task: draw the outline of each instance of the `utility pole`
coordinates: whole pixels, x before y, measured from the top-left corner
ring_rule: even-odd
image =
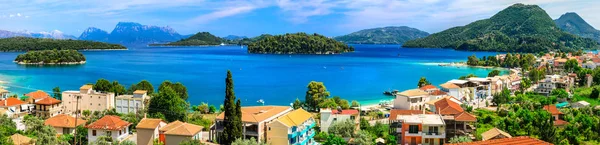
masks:
[[[81,96],[80,95],[76,95],[76,102],[75,117],[75,122],[74,126],[75,130],[74,136],[75,134],[74,140],[74,144],[77,145],[77,125],[79,113],[77,112],[79,112],[78,103]]]

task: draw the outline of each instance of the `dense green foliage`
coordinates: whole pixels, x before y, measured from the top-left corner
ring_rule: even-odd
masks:
[[[536,57],[532,54],[515,54],[507,53],[504,59],[500,59],[495,56],[485,56],[481,58],[478,58],[474,55],[469,56],[467,61],[467,65],[474,66],[485,66],[496,67],[515,68],[519,67],[527,70],[533,67],[536,62]]]
[[[181,120],[185,121],[189,105],[173,88],[166,86],[168,87],[163,87],[159,89],[157,94],[152,97],[148,106],[148,113],[153,114],[160,113],[164,115],[167,121],[171,122],[172,121]]]
[[[203,143],[199,140],[185,140],[181,142],[180,141],[179,145],[203,145]]]
[[[407,41],[410,40],[424,37],[429,35],[429,33],[413,28],[408,27],[404,26],[397,27],[393,26],[388,26],[390,27],[376,28],[362,30],[345,35],[333,38],[344,43],[353,44],[402,44]]]
[[[188,38],[166,44],[158,44],[156,45],[176,46],[191,46],[210,45],[219,45],[224,42],[225,42],[225,40],[219,37],[213,35],[208,32],[199,32],[189,37]]]
[[[235,101],[236,99],[234,88],[234,84],[232,76],[231,71],[228,70],[226,80],[225,78],[226,85],[224,105],[224,119],[223,123],[224,128],[219,143],[224,144],[230,144],[236,140],[242,137],[242,127],[240,100]]]
[[[101,78],[102,79],[97,80],[95,84],[93,85],[93,89],[97,91],[104,92],[112,92],[116,94],[114,95],[121,95],[126,93],[125,87],[122,85],[117,81],[113,81],[112,83],[109,81],[105,79]],[[133,90],[132,92],[129,93],[133,93]]]
[[[328,129],[328,133],[337,135],[343,137],[350,137],[353,135],[355,127],[354,121],[349,119],[347,120],[342,120],[334,122]]]
[[[558,19],[554,20],[554,21],[558,27],[562,30],[582,37],[589,38],[593,39],[599,42],[600,42],[600,31],[596,29],[592,26],[590,25],[582,18],[576,13],[573,12],[569,12],[562,15]]]
[[[62,100],[62,94],[60,89],[57,85],[57,87],[53,88],[53,95],[52,97],[58,100]]]
[[[488,19],[480,20],[476,21],[465,26],[456,27],[437,33],[428,36],[428,37],[407,41],[402,47],[450,48],[459,50],[482,51],[522,52],[545,52],[550,50],[573,51],[580,49],[594,49],[599,47],[596,41],[586,38],[582,38],[578,36],[561,31],[545,11],[536,5],[515,4],[505,9]]]
[[[353,47],[330,38],[317,34],[309,35],[305,33],[299,33],[289,34],[289,33],[284,35],[268,36],[255,42],[248,45],[248,53],[262,53],[285,54],[325,54],[338,53],[353,52],[354,48]]]
[[[22,63],[41,63],[39,62],[46,63],[58,64],[69,63],[78,63],[86,60],[85,56],[82,53],[75,50],[57,50],[56,49],[52,50],[30,51],[29,51],[23,54],[19,54],[15,59],[14,61]]]
[[[10,136],[17,132],[16,125],[16,123],[12,121],[13,120],[6,115],[4,114],[2,115],[0,115],[0,144],[12,144],[12,141],[10,140]]]
[[[0,39],[0,51],[20,51],[43,50],[50,50],[54,49],[63,50],[84,50],[107,49],[128,49],[121,45],[115,44],[111,44],[100,42],[87,41],[75,40],[68,40],[50,39],[40,38],[18,37],[12,37],[10,38],[6,38]]]
[[[493,70],[488,73],[488,77],[492,77],[500,75],[500,71],[498,70]]]
[[[133,84],[129,87],[127,91],[128,93],[132,93],[137,90],[143,90],[147,91],[147,94],[153,94],[154,90],[154,88],[152,84],[148,81],[146,80],[142,80],[142,81],[136,84]]]
[[[327,90],[325,86],[322,82],[311,81],[308,85],[305,97],[305,104],[306,108],[308,111],[312,111],[319,112],[320,110],[319,104],[326,104],[325,100],[330,96],[330,94]]]
[[[425,77],[421,77],[419,81],[418,82],[417,87],[420,88],[427,85],[431,85],[431,84]]]
[[[230,44],[244,45],[248,45],[257,41],[260,40],[264,39],[264,38],[273,36],[274,35],[267,34],[263,34],[255,37],[249,38],[244,38],[236,40],[228,40],[227,43]]]
[[[179,82],[175,83],[173,83],[167,80],[162,83],[161,84],[158,89],[160,90],[165,88],[168,87],[169,87],[175,91],[181,99],[186,100],[187,100],[189,96],[188,97],[187,89],[183,84]]]
[[[244,139],[240,138],[236,139],[231,145],[267,145],[267,144],[263,142],[259,142],[254,138],[253,137],[249,139]]]

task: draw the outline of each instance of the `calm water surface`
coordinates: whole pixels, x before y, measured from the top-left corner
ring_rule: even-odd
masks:
[[[355,45],[356,52],[337,55],[276,55],[248,54],[245,48],[238,46],[194,47],[135,47],[125,51],[93,51],[83,52],[87,58],[87,64],[75,66],[53,67],[21,66],[12,62],[18,53],[0,53],[0,80],[5,81],[3,85],[13,92],[21,94],[36,90],[51,92],[52,88],[58,86],[63,90],[77,90],[82,84],[93,83],[100,78],[111,80],[117,80],[126,87],[145,79],[150,81],[157,87],[164,80],[169,80],[173,82],[181,82],[188,87],[190,96],[188,101],[193,104],[204,102],[220,105],[224,99],[226,70],[231,70],[234,78],[236,96],[241,99],[244,105],[256,105],[256,100],[263,99],[267,105],[288,105],[297,98],[304,99],[307,84],[312,80],[324,82],[332,96],[338,96],[350,100],[357,100],[364,104],[376,103],[382,100],[391,98],[382,95],[382,92],[391,89],[401,90],[415,88],[420,77],[424,76],[434,84],[438,85],[454,78],[472,73],[481,76],[486,76],[490,69],[485,69],[462,67],[439,67],[433,63],[465,61],[467,56],[474,54],[480,56],[497,54],[492,52],[473,52],[457,51],[446,49],[409,49],[401,48],[397,45]]]

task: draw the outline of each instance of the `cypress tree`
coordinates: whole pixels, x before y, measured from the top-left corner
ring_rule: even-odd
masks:
[[[243,134],[243,125],[241,117],[241,102],[239,98],[236,103],[235,109],[236,113],[234,114],[238,115],[234,117],[236,117],[236,121],[235,124],[234,124],[237,129],[236,131],[239,131],[231,135],[234,137],[234,140],[231,142],[235,141],[235,139],[242,138]]]
[[[230,144],[238,138],[242,137],[241,122],[241,110],[239,111],[238,105],[235,101],[236,99],[234,91],[233,81],[231,71],[227,70],[227,78],[225,79],[226,83],[226,90],[225,94],[226,94],[224,102],[224,128],[220,143],[225,144]],[[238,102],[239,104],[239,99]]]

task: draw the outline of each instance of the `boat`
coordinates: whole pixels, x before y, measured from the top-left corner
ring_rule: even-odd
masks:
[[[223,46],[226,44],[222,43],[219,45]]]
[[[263,99],[259,99],[257,102],[258,104],[263,105],[264,105],[264,100]]]
[[[392,90],[394,91],[384,91],[383,94],[389,96],[395,96],[395,94],[396,94],[400,91],[396,90]]]

